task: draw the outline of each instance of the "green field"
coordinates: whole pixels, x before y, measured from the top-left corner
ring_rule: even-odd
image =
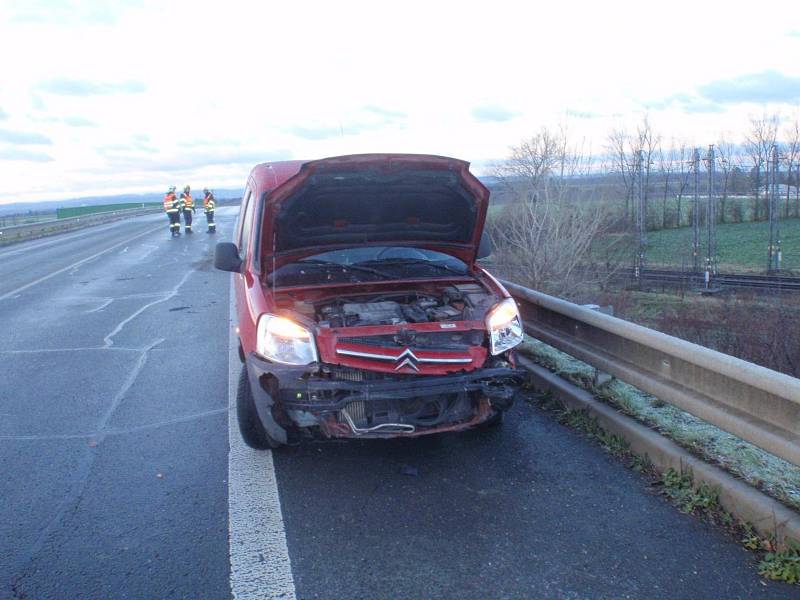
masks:
[[[765,221],[717,225],[718,267],[720,272],[743,271],[757,272],[766,270],[769,235],[769,223]],[[685,227],[680,229],[671,229],[648,232],[648,264],[653,267],[688,267],[692,265],[691,254],[693,232],[692,228]],[[800,219],[792,218],[780,220],[782,256],[782,269],[800,273]],[[701,231],[701,256],[705,257],[706,249],[705,239],[706,235],[704,227]]]

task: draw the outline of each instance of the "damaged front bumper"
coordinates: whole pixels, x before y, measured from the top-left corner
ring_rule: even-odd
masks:
[[[326,437],[384,437],[409,436],[471,428],[512,406],[526,373],[498,360],[498,365],[470,371],[439,376],[387,376],[368,371],[316,364],[300,367],[275,364],[251,353],[246,360],[248,376],[258,412],[265,427],[272,437],[285,443],[288,429],[316,430]]]

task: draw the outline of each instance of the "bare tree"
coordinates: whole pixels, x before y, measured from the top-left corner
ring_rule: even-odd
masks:
[[[654,131],[649,121],[649,117],[645,115],[637,127],[637,136],[633,150],[642,153],[643,162],[642,166],[644,179],[643,183],[644,201],[644,205],[647,206],[649,197],[652,166],[661,142],[661,136]]]
[[[564,141],[560,139],[559,133],[543,127],[538,133],[510,148],[510,154],[508,158],[494,169],[494,174],[514,193],[519,193],[520,185],[524,186],[524,192],[527,196],[535,197],[542,192],[546,181],[552,174],[559,162],[559,157],[565,154]]]
[[[794,168],[800,168],[800,136],[800,120],[796,117],[793,122],[789,123],[784,131],[785,140],[785,155],[788,166],[788,173],[786,181],[786,217],[789,216],[790,208],[790,185]],[[800,216],[800,182],[795,178],[795,217]]]
[[[675,145],[675,139],[673,138],[666,150],[660,142],[657,149],[657,155],[658,169],[662,179],[662,228],[668,228],[667,211],[667,202],[672,193],[673,174],[676,168],[676,161],[677,155]]]
[[[725,223],[727,219],[727,203],[729,192],[732,171],[735,165],[734,161],[734,157],[736,146],[726,134],[720,134],[716,145],[722,179],[722,188],[720,196],[720,214],[719,218],[720,222]]]
[[[517,179],[514,200],[487,224],[487,230],[496,247],[491,260],[494,269],[518,282],[558,295],[573,297],[591,287],[604,284],[622,265],[623,254],[619,251],[625,236],[609,235],[611,216],[606,204],[589,199],[578,199],[569,193],[569,182],[589,168],[590,160],[582,144],[572,144],[565,127],[555,131],[543,128],[539,133],[511,149],[508,160],[496,168],[497,176]]]
[[[761,220],[762,210],[760,195],[762,183],[762,175],[765,171],[765,166],[768,159],[771,146],[776,142],[779,119],[778,115],[774,114],[770,116],[765,115],[759,118],[750,118],[751,126],[749,132],[745,135],[744,147],[751,161],[754,198],[754,220]],[[763,214],[766,214],[766,207],[763,207]]]
[[[652,168],[660,141],[660,135],[655,133],[648,118],[645,114],[632,136],[625,128],[616,128],[612,130],[607,139],[606,149],[611,159],[613,171],[621,176],[625,189],[625,223],[632,223],[636,210],[636,204],[634,200],[636,193],[636,183],[638,158],[641,152],[642,158],[642,183],[645,207],[650,194],[650,183]]]
[[[677,183],[677,202],[676,227],[682,227],[683,216],[682,205],[682,201],[690,182],[692,173],[690,166],[691,152],[686,143],[687,142],[681,141],[676,149]]]
[[[630,225],[634,190],[633,174],[634,168],[629,151],[629,136],[625,129],[619,128],[615,128],[609,134],[607,140],[606,149],[610,164],[609,172],[619,175],[623,186],[625,199],[623,219],[627,227]]]

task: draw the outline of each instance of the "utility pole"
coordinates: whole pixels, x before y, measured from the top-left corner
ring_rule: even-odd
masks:
[[[706,288],[710,287],[711,280],[716,274],[716,198],[714,192],[715,160],[715,151],[713,145],[709,145],[707,159],[708,185],[708,198],[706,208],[707,242],[707,252],[704,277]]]
[[[699,166],[700,160],[699,155],[699,151],[696,147],[693,152],[692,161],[693,183],[693,208],[692,212],[693,224],[693,236],[692,257],[693,271],[696,273],[700,271],[700,249],[699,220]]]
[[[778,153],[777,147],[774,143],[771,148],[771,158],[768,182],[769,186],[769,227],[770,235],[768,251],[768,259],[767,272],[780,271],[781,265],[781,245],[779,227],[779,203],[777,189]]]
[[[637,264],[637,270],[641,277],[646,266],[647,239],[646,220],[647,215],[644,184],[644,154],[642,150],[639,150],[637,156],[638,190],[637,232],[638,241]]]

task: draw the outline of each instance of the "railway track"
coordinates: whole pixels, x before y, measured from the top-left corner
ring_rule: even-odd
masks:
[[[713,277],[708,287],[725,287],[767,289],[793,291],[800,291],[800,277],[792,277],[772,275],[760,275],[721,273]],[[652,269],[647,269],[642,272],[641,277],[643,281],[682,285],[694,287],[706,287],[705,273],[674,270]],[[631,279],[635,279],[634,269],[630,269],[625,272]]]

